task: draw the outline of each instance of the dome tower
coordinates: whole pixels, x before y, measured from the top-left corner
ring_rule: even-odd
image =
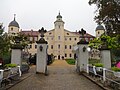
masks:
[[[104,27],[100,24],[98,24],[98,26],[96,28],[96,38],[99,38],[105,31]]]
[[[14,13],[14,20],[9,23],[8,28],[8,34],[11,35],[16,36],[19,32],[19,27],[20,29],[18,22],[16,22],[16,16],[15,18],[16,15]]]

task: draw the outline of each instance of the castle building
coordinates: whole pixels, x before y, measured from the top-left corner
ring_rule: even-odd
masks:
[[[48,43],[48,54],[52,54],[57,58],[55,59],[60,59],[65,58],[63,59],[69,58],[73,58],[75,57],[74,53],[72,53],[73,46],[77,44],[82,37],[82,35],[80,35],[77,31],[73,32],[70,31],[64,28],[64,26],[65,22],[62,19],[62,15],[61,17],[60,12],[56,18],[56,21],[54,23],[54,29],[50,30],[49,30],[45,33],[45,37],[44,37],[45,39]],[[29,50],[28,50],[32,55],[36,53],[37,52],[36,48],[37,50],[37,45],[36,41],[39,40],[40,36],[38,32],[39,31],[29,30],[31,31],[27,30],[22,30],[21,33],[22,33],[29,36],[29,39],[31,43],[27,46],[29,46]],[[89,42],[89,41],[94,39],[95,37],[87,33],[83,36],[85,36],[85,40]],[[11,27],[11,26],[9,23],[9,28],[12,28]],[[10,29],[9,29],[8,32],[11,32],[9,31]],[[19,28],[19,25],[18,26]]]

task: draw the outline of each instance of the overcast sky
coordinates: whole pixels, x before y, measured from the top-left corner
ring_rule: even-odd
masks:
[[[65,29],[69,30],[70,31],[74,31],[79,30],[82,28],[83,28],[89,33],[93,35],[95,35],[95,29],[97,25],[94,20],[94,16],[95,16],[94,12],[95,10],[95,6],[89,6],[88,3],[89,0],[0,0],[0,22],[4,24],[5,28],[6,32],[7,31],[9,23],[13,20],[14,14],[16,14],[16,20],[19,24],[20,25],[20,29],[25,30],[30,30],[32,29],[37,30],[42,27],[43,27],[48,30],[50,30],[54,28],[54,22],[56,19],[57,14],[58,16],[59,10],[61,14],[65,23]]]

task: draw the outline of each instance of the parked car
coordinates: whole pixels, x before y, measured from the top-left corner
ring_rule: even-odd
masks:
[[[47,65],[49,65],[53,62],[52,59],[51,55],[48,55]]]
[[[36,53],[35,55],[31,55],[29,58],[29,63],[32,64],[36,65]]]

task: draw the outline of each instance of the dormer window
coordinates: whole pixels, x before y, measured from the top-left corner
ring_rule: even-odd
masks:
[[[53,34],[51,33],[50,31],[49,35]]]
[[[69,33],[66,34],[69,35]]]

